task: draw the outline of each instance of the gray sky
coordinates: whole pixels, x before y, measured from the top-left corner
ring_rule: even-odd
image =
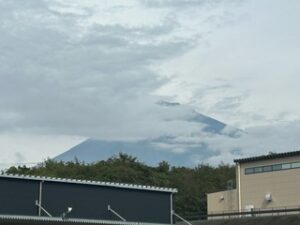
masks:
[[[208,160],[209,163],[232,162],[233,150],[238,147],[242,149],[241,156],[265,153],[272,151],[288,151],[300,149],[300,88],[300,25],[300,1],[294,0],[123,0],[104,1],[94,0],[0,0],[0,163],[39,161],[58,154],[88,137],[120,140],[153,138],[165,135],[174,135],[182,142],[196,143],[203,140],[221,154]],[[192,109],[245,131],[241,138],[231,139],[224,136],[200,134],[196,139],[193,135],[199,127],[184,120]],[[181,103],[184,107],[178,111],[161,107],[156,103],[162,100]]]

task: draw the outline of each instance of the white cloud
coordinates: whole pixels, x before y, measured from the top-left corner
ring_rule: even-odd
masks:
[[[299,94],[299,45],[300,31],[298,24],[300,3],[294,0],[287,4],[281,1],[249,1],[155,0],[126,1],[122,0],[101,3],[97,0],[83,1],[79,0],[31,1],[0,1],[0,96],[0,136],[8,133],[13,137],[22,133],[33,147],[37,136],[49,136],[49,141],[54,136],[64,137],[66,141],[61,141],[56,149],[69,146],[68,137],[92,137],[112,140],[154,138],[161,136],[175,136],[177,141],[166,146],[174,151],[183,152],[186,145],[208,144],[214,152],[221,154],[209,161],[229,160],[233,156],[236,149],[242,149],[238,154],[258,154],[269,149],[287,151],[297,145],[298,126],[300,107],[298,103]],[[202,134],[203,125],[188,120],[193,112],[195,107],[199,112],[216,118],[233,126],[244,128],[248,131],[239,138],[229,138],[222,135]],[[167,99],[190,105],[190,107],[163,107],[157,103],[163,99]],[[8,159],[21,161],[28,150],[19,151],[15,149],[9,154]],[[34,151],[30,157],[38,160],[45,155]],[[0,144],[5,147],[13,138],[4,137],[5,144]],[[223,131],[231,133],[231,128]],[[195,138],[195,134],[200,132],[199,137]],[[295,132],[283,132],[282,129]]]
[[[162,99],[153,92],[169,81],[154,70],[154,66],[164,61],[178,56],[186,52],[195,44],[193,35],[177,35],[182,28],[177,22],[168,19],[171,9],[164,10],[148,8],[136,3],[131,5],[120,1],[113,4],[109,3],[103,5],[98,2],[81,3],[77,1],[49,1],[25,3],[18,5],[19,1],[1,2],[5,14],[1,14],[1,42],[0,46],[2,54],[1,63],[6,66],[0,68],[0,94],[7,97],[0,102],[2,120],[9,118],[9,121],[1,124],[2,131],[21,131],[27,133],[73,135],[107,138],[127,138],[156,136],[174,133],[174,126],[188,127],[193,130],[193,124],[173,119],[170,110],[160,109],[156,102]],[[139,9],[161,18],[153,24],[138,24],[142,19],[135,12]],[[119,10],[126,16],[119,19]],[[136,21],[130,20],[130,15],[135,15]],[[102,15],[104,11],[113,17]]]
[[[42,161],[50,157],[53,157],[62,152],[83,141],[84,139],[83,137],[51,135],[36,135],[19,133],[1,133],[0,136],[1,150],[1,154],[0,169],[3,169],[13,165],[16,165],[24,163],[30,166]]]
[[[216,165],[221,161],[228,163],[232,163],[233,158],[241,158],[266,154],[270,152],[284,152],[295,151],[300,150],[300,144],[299,140],[298,135],[300,131],[300,121],[297,122],[280,124],[264,126],[254,127],[246,129],[244,133],[243,132],[239,138],[228,138],[224,136],[217,135],[206,139],[205,142],[209,144],[207,145],[214,151],[219,153],[214,156],[209,158],[206,162]]]
[[[201,112],[223,120],[232,125],[245,128],[249,126],[260,125],[266,125],[270,123],[298,120],[300,108],[297,102],[300,94],[298,88],[300,67],[298,61],[300,53],[299,47],[300,30],[297,25],[300,18],[298,13],[300,6],[299,1],[293,1],[288,4],[277,1],[248,1],[238,10],[239,20],[235,20],[232,24],[220,27],[206,37],[207,43],[199,43],[198,47],[181,57],[176,58],[161,66],[163,71],[174,74],[175,79],[162,88],[159,93],[164,94],[169,94],[181,102],[196,105]]]

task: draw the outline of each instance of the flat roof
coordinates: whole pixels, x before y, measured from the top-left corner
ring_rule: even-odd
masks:
[[[74,179],[60,178],[48,177],[38,176],[24,175],[6,174],[2,174],[4,175],[0,175],[0,178],[20,179],[27,180],[43,181],[50,182],[57,182],[75,184],[93,185],[100,186],[113,187],[118,188],[131,189],[148,191],[167,192],[172,193],[176,193],[179,191],[175,188],[159,187],[145,185],[129,184],[123,183],[105,182],[101,181],[83,180]]]
[[[244,163],[249,162],[262,161],[272,159],[285,158],[295,156],[300,156],[300,151],[291,151],[293,152],[276,153],[270,153],[272,154],[258,156],[245,158],[237,159],[234,160],[235,163]]]

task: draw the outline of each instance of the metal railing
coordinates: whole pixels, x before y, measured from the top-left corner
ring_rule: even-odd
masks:
[[[186,216],[186,217],[189,221],[196,220],[205,220],[220,219],[224,219],[245,218],[255,217],[268,216],[275,216],[292,215],[299,214],[300,216],[300,206],[294,206],[292,207],[280,207],[263,209],[259,208],[255,208],[249,211],[244,211],[240,212],[236,211],[223,211],[206,213],[195,215]]]
[[[172,210],[172,215],[178,218],[185,223],[189,225],[192,225],[189,221],[179,215],[173,211]]]
[[[39,209],[39,216],[41,216],[41,211],[43,211],[47,216],[52,217],[52,215],[44,208],[42,206],[38,201],[37,199],[35,202],[35,204]]]
[[[127,220],[114,210],[112,209],[110,205],[108,205],[107,209],[109,209],[107,210],[111,212],[116,216],[122,221],[126,221]]]

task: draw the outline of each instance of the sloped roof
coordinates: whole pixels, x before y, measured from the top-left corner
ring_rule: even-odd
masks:
[[[272,159],[284,158],[289,157],[296,156],[300,156],[300,151],[291,151],[293,152],[276,153],[272,153],[267,155],[263,155],[254,157],[243,158],[239,159],[235,159],[234,162],[237,163],[244,163],[249,162],[260,161]]]
[[[67,183],[78,184],[93,185],[111,187],[119,188],[132,189],[150,191],[165,192],[176,193],[178,192],[176,188],[159,187],[143,185],[131,184],[121,183],[107,182],[99,181],[85,180],[71,179],[61,178],[47,177],[37,176],[25,175],[21,175],[3,174],[5,175],[0,175],[0,178],[22,179],[31,180],[43,181],[52,182],[58,182]]]

